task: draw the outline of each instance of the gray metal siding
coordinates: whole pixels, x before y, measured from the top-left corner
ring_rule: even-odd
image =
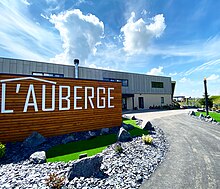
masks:
[[[154,76],[142,74],[138,74],[122,72],[96,69],[83,67],[79,67],[79,78],[88,79],[103,80],[103,78],[126,79],[128,80],[128,87],[122,87],[122,92],[126,94],[142,94],[140,93],[147,94],[172,94],[171,81],[171,77]],[[32,75],[32,72],[40,72],[55,73],[64,74],[64,77],[74,77],[75,71],[73,66],[48,63],[32,61],[12,59],[6,58],[0,58],[0,73],[24,74]],[[161,82],[165,83],[164,84],[164,88],[151,88],[151,81]]]

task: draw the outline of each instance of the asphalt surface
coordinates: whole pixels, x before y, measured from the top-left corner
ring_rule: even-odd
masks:
[[[184,111],[139,113],[135,114],[136,117],[143,119],[145,121],[151,120],[151,123],[161,128],[165,133],[170,145],[169,151],[165,160],[156,170],[149,180],[145,181],[140,188],[145,189],[145,188],[160,189],[173,188],[177,189],[182,188],[192,189],[194,188],[215,189],[220,188],[220,126],[215,125],[197,120],[187,115],[189,110],[182,110]]]

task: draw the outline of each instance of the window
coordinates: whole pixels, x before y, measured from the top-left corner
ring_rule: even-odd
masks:
[[[44,76],[57,77],[64,77],[64,74],[51,73],[37,72],[32,72],[32,75],[39,76]]]
[[[128,84],[128,80],[126,79],[122,79],[108,78],[103,78],[104,81],[119,82],[123,83],[122,84],[122,86],[126,86],[127,88]]]
[[[161,97],[161,104],[164,104],[164,97]]]
[[[152,82],[151,85],[152,83],[152,88],[164,88],[163,83],[164,82]]]

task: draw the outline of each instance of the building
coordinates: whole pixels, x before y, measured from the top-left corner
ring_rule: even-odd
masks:
[[[172,103],[172,99],[175,87],[175,82],[171,81],[170,77],[159,76],[155,76],[143,74],[130,73],[115,71],[105,70],[83,67],[79,67],[78,74],[80,79],[102,80],[106,81],[117,82],[122,82],[122,105],[123,109],[148,109],[149,107],[156,106],[168,105]],[[0,73],[15,74],[20,74],[41,76],[54,77],[64,77],[75,78],[75,66],[57,64],[24,60],[13,59],[7,58],[0,58]]]

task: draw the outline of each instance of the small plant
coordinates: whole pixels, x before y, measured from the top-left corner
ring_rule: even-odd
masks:
[[[0,142],[0,158],[2,158],[4,156],[6,148],[6,146]]]
[[[114,147],[114,151],[118,154],[123,152],[123,148],[122,148],[120,143],[117,143]]]
[[[47,186],[53,189],[59,189],[63,186],[65,181],[65,177],[64,176],[60,176],[60,177],[55,173],[51,173],[47,179],[45,179],[46,183]]]
[[[153,138],[149,135],[142,135],[142,141],[146,144],[152,144],[153,140]]]

